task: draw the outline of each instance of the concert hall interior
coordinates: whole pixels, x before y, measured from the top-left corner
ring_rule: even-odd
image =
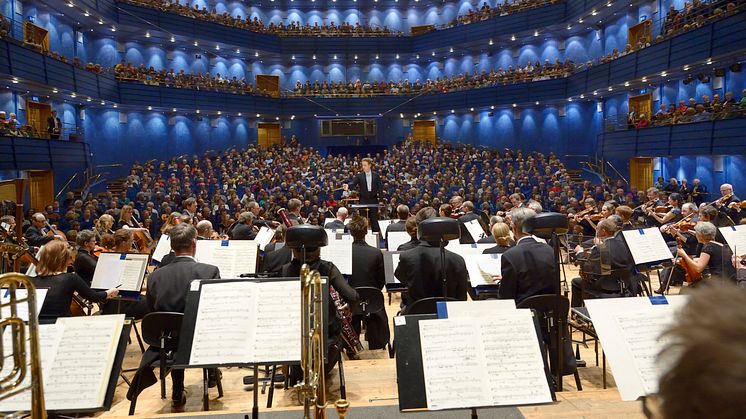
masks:
[[[97,417],[346,418],[446,417],[567,418],[587,417],[742,418],[746,409],[746,75],[746,0],[0,0],[0,169],[0,412],[25,417]]]

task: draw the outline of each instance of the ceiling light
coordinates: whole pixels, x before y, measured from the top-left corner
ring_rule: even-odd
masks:
[[[539,101],[536,101],[535,104],[536,105],[538,106],[540,103]]]
[[[177,112],[177,108],[172,108],[172,112]]]
[[[539,34],[538,30],[535,30],[534,35],[536,37],[540,36],[539,35]]]
[[[114,103],[113,108],[117,108],[118,106],[119,105],[115,104]]]
[[[514,102],[512,105],[513,108],[516,108],[517,106],[516,102],[515,104]]]
[[[624,83],[624,86],[627,87],[631,84],[627,81],[627,82]]]
[[[149,106],[147,107],[148,111],[152,111],[152,106]]]
[[[256,115],[256,118],[260,118],[260,114],[258,112]]]
[[[197,47],[199,46],[198,41],[195,40],[194,42],[194,46]]]
[[[568,98],[568,102],[572,102],[572,98],[570,98],[572,97]]]
[[[474,112],[474,108],[472,106],[470,109],[471,112]]]
[[[452,114],[456,112],[455,111],[453,108],[451,111]]]
[[[452,46],[449,50],[450,53],[453,53],[453,49]]]
[[[146,38],[150,38],[151,36],[150,32],[148,31],[146,31],[145,36]],[[172,38],[173,40],[173,37]]]
[[[105,101],[102,100],[100,103],[100,105],[103,105],[101,106],[105,105]]]

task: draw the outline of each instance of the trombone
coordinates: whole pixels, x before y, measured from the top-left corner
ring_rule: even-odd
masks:
[[[46,413],[44,405],[38,322],[37,316],[35,287],[28,276],[17,273],[0,274],[0,289],[7,289],[8,301],[0,304],[0,329],[4,338],[6,333],[10,334],[10,348],[6,348],[5,339],[0,339],[0,369],[10,371],[6,376],[0,377],[0,401],[4,400],[30,390],[31,394],[30,416],[35,419],[46,419]],[[19,315],[18,306],[25,302],[28,310],[28,326]],[[26,297],[19,299],[16,293],[21,288],[25,288],[27,293]],[[12,366],[6,368],[5,361],[12,359]]]
[[[313,409],[315,419],[326,419],[326,409],[327,405],[326,396],[324,345],[325,332],[323,314],[323,282],[319,272],[311,269],[308,264],[303,264],[300,271],[302,301],[301,306],[301,365],[303,372],[302,382],[298,384],[299,394],[304,406],[304,419],[311,419],[311,409]],[[344,419],[350,405],[348,401],[341,399],[334,403],[340,419]]]

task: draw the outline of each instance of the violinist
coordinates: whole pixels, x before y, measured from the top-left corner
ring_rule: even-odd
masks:
[[[706,283],[713,280],[732,280],[735,275],[735,269],[732,264],[732,253],[729,246],[714,240],[718,231],[714,224],[707,222],[699,222],[694,228],[696,238],[698,242],[703,244],[698,258],[693,258],[687,254],[683,248],[679,248],[676,255],[681,258],[682,263],[687,264],[690,269],[701,275],[701,281],[696,278],[691,278],[690,286],[699,286],[702,280]]]
[[[613,215],[614,215],[617,205],[616,201],[607,201],[602,205],[600,213],[592,214],[588,214],[583,216],[583,220],[587,221],[590,226],[595,230],[597,229],[597,223],[601,220],[606,219]]]
[[[718,210],[724,218],[729,219],[734,225],[738,225],[741,217],[740,204],[740,200],[734,193],[732,185],[727,183],[720,186],[721,198],[715,201],[713,204]]]
[[[246,211],[241,213],[238,218],[237,222],[233,229],[230,233],[230,238],[233,240],[254,240],[256,237],[256,232],[252,229],[252,225],[254,216],[251,212]]]
[[[663,202],[659,199],[659,190],[654,187],[646,189],[646,196],[648,200],[647,202],[635,208],[634,211],[633,216],[637,218],[638,224],[642,224],[649,227],[658,225],[652,217],[646,215],[648,209],[663,206]]]
[[[698,242],[693,229],[696,223],[697,209],[693,203],[685,203],[682,207],[682,214],[683,218],[678,222],[665,225],[660,228],[669,247],[674,255],[677,253],[677,247],[682,247],[687,254],[692,255],[698,254],[699,242]],[[654,291],[659,294],[665,293],[671,285],[676,286],[682,285],[684,278],[684,272],[670,267],[666,267],[661,270],[659,277],[660,279],[660,288]]]
[[[267,227],[271,229],[277,228],[281,224],[277,221],[267,220],[261,216],[262,210],[259,204],[255,201],[250,201],[247,206],[248,211],[252,213],[255,217],[253,223],[254,227]]]
[[[97,262],[97,258],[94,254],[97,244],[95,234],[90,230],[81,230],[76,237],[76,242],[78,246],[77,256],[73,265],[75,271],[89,286],[91,285]]]
[[[657,213],[658,208],[646,208],[646,214],[659,225],[665,225],[665,224],[679,221],[682,217],[681,207],[682,201],[681,195],[677,191],[669,195],[668,201],[669,211],[664,214]]]
[[[595,236],[595,227],[591,224],[589,219],[585,219],[585,215],[590,216],[594,214],[598,213],[596,200],[592,198],[587,198],[583,201],[584,209],[575,215],[574,219],[583,230],[583,236],[588,236],[592,237]]]
[[[439,206],[438,212],[440,217],[446,217],[450,218],[453,212],[453,207],[449,204],[443,204]]]
[[[634,225],[632,224],[631,219],[633,213],[633,209],[626,205],[621,205],[615,209],[615,215],[617,215],[621,218],[622,222],[622,230],[626,231],[635,229]]]

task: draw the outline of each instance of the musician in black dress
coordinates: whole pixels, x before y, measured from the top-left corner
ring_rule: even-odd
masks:
[[[39,315],[40,319],[52,321],[60,317],[71,317],[70,305],[75,291],[83,298],[93,302],[103,302],[119,294],[116,288],[103,291],[92,290],[77,273],[67,273],[67,267],[72,263],[72,251],[69,245],[62,241],[56,240],[47,244],[39,256],[39,262],[36,266],[37,277],[31,279],[36,288],[47,288],[47,294]]]
[[[360,200],[360,204],[373,204],[378,205],[383,186],[380,176],[376,173],[372,171],[373,161],[369,158],[363,158],[361,163],[362,171],[353,177],[352,181],[349,185],[344,183],[343,188],[345,192],[351,189],[358,191]],[[362,212],[362,214],[367,214],[371,226],[374,232],[379,231],[378,220],[378,208],[377,206]]]
[[[694,283],[690,283],[690,287],[697,286],[701,284],[707,284],[713,281],[732,281],[735,277],[735,269],[732,264],[732,253],[728,245],[715,240],[717,232],[717,227],[709,222],[699,222],[694,228],[697,240],[702,244],[701,251],[698,258],[693,258],[687,254],[685,250],[680,248],[676,254],[687,264],[702,275],[702,280]]]
[[[97,263],[97,259],[94,254],[94,250],[96,247],[96,238],[94,233],[90,230],[82,230],[77,234],[76,241],[78,248],[77,254],[73,266],[76,273],[89,285],[91,284]]]

